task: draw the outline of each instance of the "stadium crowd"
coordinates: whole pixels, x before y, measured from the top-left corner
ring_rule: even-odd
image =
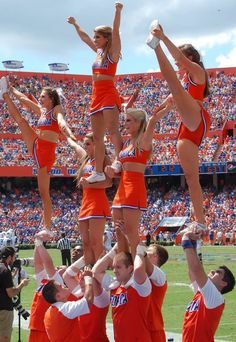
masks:
[[[10,227],[15,229],[17,235],[22,243],[33,243],[35,233],[39,228],[41,220],[41,207],[39,195],[32,184],[29,191],[28,186],[15,187],[10,191],[7,190],[7,184],[1,189],[2,193],[0,204],[0,231],[6,230]],[[172,187],[166,192],[165,186],[159,187],[155,184],[150,183],[148,186],[148,209],[141,219],[140,234],[146,235],[148,232],[155,238],[155,230],[162,219],[169,216],[189,216],[190,199],[187,191],[177,187]],[[63,183],[59,182],[56,188],[52,188],[51,193],[53,204],[53,230],[57,233],[56,236],[59,236],[60,232],[65,231],[72,242],[76,242],[80,239],[78,228],[78,217],[81,192],[75,188],[75,184],[71,186]],[[225,234],[228,231],[234,232],[234,224],[236,217],[234,202],[236,193],[233,186],[224,186],[219,193],[214,187],[205,187],[204,192],[206,216],[207,223],[209,230],[220,231]],[[109,200],[112,201],[115,188],[108,191]]]
[[[30,94],[37,98],[43,86],[50,86],[60,89],[63,96],[66,118],[75,135],[84,135],[88,130],[90,126],[89,118],[87,114],[89,110],[89,106],[91,99],[91,83],[87,82],[77,82],[73,80],[67,81],[51,81],[46,75],[41,79],[37,76],[29,78],[20,78],[12,75],[11,80],[12,84],[23,93]],[[211,93],[205,102],[204,106],[210,111],[212,120],[211,130],[221,129],[226,120],[234,120],[235,116],[235,104],[233,98],[235,93],[236,83],[236,75],[227,75],[223,72],[219,72],[216,76],[212,76],[209,78]],[[117,77],[117,88],[120,94],[124,99],[132,95],[138,87],[140,91],[136,102],[136,106],[145,109],[150,116],[154,108],[163,101],[169,93],[166,82],[146,73],[145,75],[129,75]],[[172,112],[161,121],[160,126],[156,132],[161,134],[170,133],[177,133],[179,120],[176,116],[178,114]],[[0,128],[2,133],[19,133],[19,130],[10,118],[7,112],[6,106],[0,102],[0,110],[2,114],[0,120]],[[30,125],[36,125],[37,118],[31,116],[25,107],[22,111]]]

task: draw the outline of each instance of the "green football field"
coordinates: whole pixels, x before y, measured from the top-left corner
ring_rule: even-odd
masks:
[[[166,331],[181,334],[182,321],[184,312],[187,305],[192,300],[192,292],[188,286],[189,280],[188,282],[187,269],[184,254],[181,247],[177,247],[168,247],[168,250],[170,258],[166,265],[163,266],[163,270],[166,272],[168,279],[168,290],[166,295],[163,309],[163,313]],[[229,246],[225,247],[221,246],[203,246],[203,253],[204,265],[206,272],[207,272],[224,264],[230,268],[236,277],[236,246]],[[219,327],[216,334],[216,340],[235,342],[236,338],[236,289],[228,294],[225,295],[226,304],[223,316]],[[25,268],[29,275],[31,280],[29,286],[23,289],[21,296],[23,305],[28,309],[30,309],[31,302],[34,290],[35,290],[35,282],[33,278],[33,268]],[[60,265],[61,261],[59,250],[49,250],[50,253],[56,265]],[[28,331],[23,329],[21,331],[21,341],[23,342],[27,341]],[[28,250],[26,251],[20,251],[20,257],[32,256],[32,250]],[[17,328],[14,328],[12,339],[13,342],[18,342],[18,332]],[[109,315],[107,319],[111,323],[111,316]]]

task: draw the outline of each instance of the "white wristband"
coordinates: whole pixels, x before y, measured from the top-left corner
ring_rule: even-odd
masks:
[[[115,250],[116,249],[111,249],[106,255],[111,259],[113,260],[116,254],[117,254]]]
[[[75,272],[71,267],[71,266],[67,268],[66,271],[66,272],[69,276],[74,277],[79,273],[77,272]]]
[[[146,246],[142,245],[138,245],[136,249],[136,254],[142,256],[144,256],[146,253]]]
[[[92,277],[90,276],[84,276],[85,285],[91,285],[92,283]]]

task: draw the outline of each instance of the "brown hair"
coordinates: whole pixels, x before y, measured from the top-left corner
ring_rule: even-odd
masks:
[[[168,251],[163,246],[159,245],[156,243],[152,244],[148,247],[148,250],[150,250],[152,249],[154,253],[158,256],[158,266],[160,267],[167,262],[167,261],[169,257]]]
[[[102,59],[102,64],[104,63],[107,58],[110,49],[112,44],[112,28],[109,26],[102,25],[100,26],[95,27],[94,32],[97,33],[101,34],[105,39],[106,37],[108,41],[106,46],[103,52]],[[120,53],[120,57],[121,59],[121,55]]]
[[[53,304],[57,301],[55,297],[58,291],[55,285],[55,281],[54,280],[50,280],[46,285],[45,284],[42,290],[42,295],[43,297],[48,303]]]
[[[219,267],[219,268],[224,270],[224,276],[222,280],[228,284],[221,290],[222,295],[223,294],[227,293],[233,290],[235,285],[235,278],[231,271],[230,272],[229,268],[224,265],[222,266]]]
[[[127,252],[121,252],[117,254],[116,255],[114,259],[117,260],[121,260],[124,264],[126,267],[133,266],[133,259],[131,253]]]
[[[199,52],[190,44],[184,44],[178,47],[181,51],[186,57],[191,57],[191,61],[195,62],[197,64],[202,67],[202,68],[205,72],[206,78],[206,85],[204,91],[204,97],[206,97],[210,94],[210,90],[209,81],[208,75],[203,63],[201,60],[201,56]]]
[[[53,106],[54,107],[61,104],[60,97],[56,89],[49,87],[44,87],[43,90],[46,91],[47,94],[50,99],[52,100]]]

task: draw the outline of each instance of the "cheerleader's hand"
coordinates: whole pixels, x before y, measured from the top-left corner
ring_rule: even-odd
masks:
[[[113,178],[115,177],[115,172],[113,168],[112,169],[111,165],[107,165],[105,168],[105,173],[108,177],[112,179]]]

